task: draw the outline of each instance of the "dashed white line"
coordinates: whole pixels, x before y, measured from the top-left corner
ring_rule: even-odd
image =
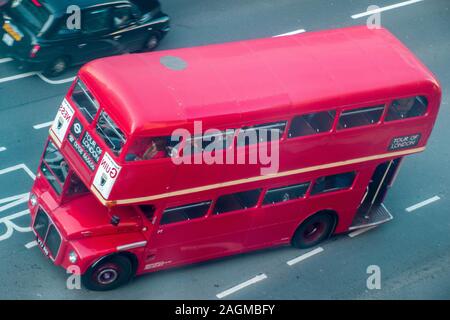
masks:
[[[0,152],[1,152],[8,150],[4,147],[0,147]]]
[[[38,245],[37,241],[35,240],[30,242],[26,244],[25,243],[25,247],[28,249],[30,249]]]
[[[216,295],[216,297],[220,299],[225,297],[238,291],[244,288],[261,281],[267,278],[268,277],[264,274],[260,274],[251,279],[248,280],[229,289],[222,292]]]
[[[293,259],[286,262],[289,266],[291,266],[304,260],[321,252],[325,250],[321,247],[319,247],[309,252],[298,257]]]
[[[363,228],[362,228],[348,234],[348,236],[352,238],[364,233],[368,231],[377,227],[378,226],[369,226],[371,227]]]
[[[53,121],[48,122],[34,125],[33,128],[37,130],[40,129],[44,128],[49,127],[53,124]]]
[[[54,85],[62,84],[70,82],[74,82],[72,81],[77,77],[72,77],[64,79],[58,80],[53,80],[49,79],[40,73],[37,73],[37,74],[39,78],[47,83]]]
[[[414,205],[407,208],[406,209],[407,212],[411,212],[420,208],[427,205],[439,200],[440,200],[440,198],[439,196],[435,196],[433,197],[428,199]]]
[[[274,36],[275,37],[279,37],[293,35],[303,33],[307,31],[304,29],[299,29],[297,30],[296,30],[286,33]]]
[[[374,14],[401,7],[408,5],[424,1],[422,0],[409,0],[411,1],[406,1],[399,3],[398,3],[384,7],[381,7],[377,9],[367,11],[362,13],[357,14],[350,16],[354,19],[357,19],[362,17],[367,16]]]
[[[0,83],[3,83],[16,80],[33,76],[37,74],[36,72],[28,72],[26,73],[18,74],[16,75],[3,78],[0,78]]]
[[[1,58],[0,61],[0,65],[2,63],[6,63],[12,61],[12,59],[10,58]]]

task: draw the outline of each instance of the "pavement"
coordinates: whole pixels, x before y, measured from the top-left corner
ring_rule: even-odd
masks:
[[[377,5],[385,10],[381,13],[381,23],[401,40],[435,73],[443,88],[442,104],[436,125],[425,152],[405,158],[395,184],[388,194],[385,204],[395,217],[391,222],[361,233],[335,236],[317,248],[302,250],[286,247],[269,249],[141,276],[126,286],[110,292],[91,292],[87,290],[68,290],[66,286],[67,274],[44,257],[33,242],[33,235],[30,231],[26,201],[48,133],[48,128],[77,70],[73,69],[59,79],[48,79],[39,74],[18,70],[13,62],[0,56],[0,299],[271,299],[450,299],[450,146],[448,142],[450,135],[449,91],[450,85],[450,0],[403,1],[399,0],[348,0],[332,1],[256,0],[200,1],[162,0],[163,8],[172,18],[172,30],[160,45],[159,50],[272,36],[292,32],[311,31],[365,24],[368,17],[354,16],[366,11],[369,5]],[[380,288],[370,289],[367,285],[373,266],[381,272]],[[300,256],[299,263],[286,263]]]

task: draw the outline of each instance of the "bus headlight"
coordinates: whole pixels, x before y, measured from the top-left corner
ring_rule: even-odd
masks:
[[[75,251],[72,250],[69,254],[69,261],[73,264],[75,264],[77,262],[78,258],[78,257]]]
[[[30,203],[33,207],[37,205],[38,202],[37,197],[34,193],[31,193],[30,196],[29,201],[30,199]]]

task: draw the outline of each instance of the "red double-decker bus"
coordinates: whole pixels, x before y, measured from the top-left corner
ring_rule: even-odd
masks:
[[[81,69],[59,110],[47,141],[29,203],[33,228],[41,248],[56,264],[65,267],[78,266],[86,287],[96,290],[112,289],[126,282],[134,275],[276,245],[291,244],[300,248],[312,247],[334,234],[389,221],[392,217],[382,202],[397,173],[403,156],[424,151],[438,112],[441,95],[439,84],[430,71],[403,45],[385,29],[368,30],[365,26],[308,33],[299,35],[107,58],[89,63]],[[179,161],[220,151],[207,148],[213,140],[234,159],[256,150],[261,142],[277,149],[276,170],[262,174],[268,163],[214,163]],[[271,135],[251,141],[239,137],[264,129],[270,130]],[[192,133],[192,137],[174,137],[174,132],[181,129]],[[181,152],[180,145],[197,145],[193,152]],[[201,124],[200,134],[194,133],[199,120]]]

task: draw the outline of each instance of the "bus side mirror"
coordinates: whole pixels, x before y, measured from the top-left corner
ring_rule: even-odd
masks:
[[[120,222],[120,217],[113,215],[111,218],[111,224],[114,226],[118,226]]]

